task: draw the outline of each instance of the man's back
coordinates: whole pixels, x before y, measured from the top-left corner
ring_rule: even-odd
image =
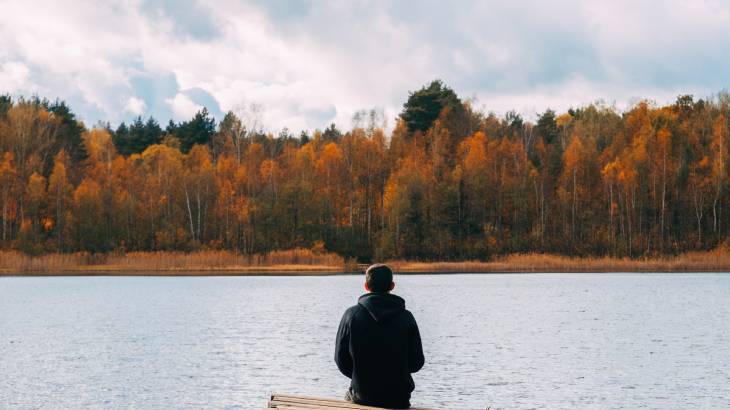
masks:
[[[424,364],[424,359],[419,331],[414,317],[405,307],[405,301],[399,297],[386,292],[367,293],[359,298],[358,304],[348,309],[343,316],[338,330],[335,353],[335,360],[341,372],[352,379],[350,397],[358,403],[384,407],[407,408],[414,385],[411,374],[418,371]]]

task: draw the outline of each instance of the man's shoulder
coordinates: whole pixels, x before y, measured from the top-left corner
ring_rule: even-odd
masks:
[[[408,322],[412,325],[416,325],[417,327],[417,322],[414,315],[413,316],[412,312],[407,309],[405,309],[404,312],[404,316]]]
[[[344,317],[348,317],[350,318],[359,313],[362,308],[363,310],[363,307],[358,304],[356,304],[346,309],[343,315]]]

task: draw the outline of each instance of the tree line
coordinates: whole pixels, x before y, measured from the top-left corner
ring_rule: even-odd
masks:
[[[389,258],[433,260],[487,259],[495,255],[517,252],[549,252],[573,255],[649,256],[716,247],[726,240],[728,222],[728,124],[730,97],[724,94],[705,100],[681,95],[673,104],[662,106],[643,100],[624,112],[598,102],[559,114],[549,109],[531,123],[512,111],[503,116],[479,111],[438,80],[410,93],[392,131],[386,136],[376,111],[357,113],[353,128],[344,133],[334,126],[294,136],[285,128],[278,136],[263,132],[258,122],[229,111],[219,123],[204,109],[182,124],[171,121],[164,129],[151,117],[113,128],[103,123],[87,129],[64,102],[0,96],[0,247],[35,254],[46,252],[226,249],[248,254],[300,247],[324,249],[362,261]]]

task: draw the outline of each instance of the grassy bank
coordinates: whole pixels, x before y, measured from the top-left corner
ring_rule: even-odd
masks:
[[[527,254],[514,254],[498,258],[493,261],[486,262],[474,261],[452,262],[420,262],[394,261],[390,262],[396,271],[403,273],[461,272],[465,273],[530,272],[730,272],[730,251],[723,249],[711,250],[713,251],[690,252],[679,255],[644,259],[614,258],[610,257],[590,258],[579,258],[548,254],[531,253]]]
[[[249,257],[228,251],[168,252],[132,252],[124,254],[92,255],[83,253],[69,254],[49,254],[33,257],[14,251],[0,251],[0,275],[221,275],[324,275],[358,271],[358,266],[347,262],[339,255],[328,253],[316,253],[308,249],[293,249]],[[646,259],[610,258],[576,258],[547,254],[514,254],[498,258],[492,261],[433,262],[391,261],[387,262],[398,273],[460,273],[541,272],[730,272],[730,251],[723,249],[709,251],[685,253],[681,255]]]
[[[92,255],[84,253],[62,254],[47,254],[33,257],[14,251],[0,251],[0,274],[9,275],[234,275],[269,274],[273,275],[294,274],[331,274],[343,272],[346,267],[345,260],[336,254],[326,253],[315,253],[308,249],[292,249],[294,250],[276,251],[263,255],[248,256],[226,251],[201,251],[189,253],[179,252],[131,252],[124,254]]]

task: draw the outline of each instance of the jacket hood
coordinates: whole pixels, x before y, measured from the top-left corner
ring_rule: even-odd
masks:
[[[373,293],[375,292],[362,295],[358,300],[358,304],[367,310],[376,322],[381,323],[388,321],[402,312],[405,311],[405,300],[398,296],[388,293]]]

